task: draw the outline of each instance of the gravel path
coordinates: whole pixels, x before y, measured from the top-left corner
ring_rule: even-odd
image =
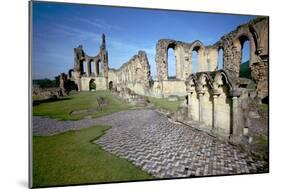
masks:
[[[33,117],[33,134],[41,136],[52,135],[72,130],[76,130],[88,127],[94,125],[111,125],[112,129],[108,130],[107,133],[96,141],[105,150],[127,159],[137,166],[157,177],[162,178],[170,178],[181,177],[234,174],[247,173],[254,173],[267,171],[268,168],[266,162],[260,161],[255,161],[249,156],[234,146],[220,141],[210,136],[205,133],[184,125],[171,122],[164,116],[152,110],[144,109],[138,110],[123,111],[106,116],[94,119],[85,119],[77,121],[57,121],[49,118]]]

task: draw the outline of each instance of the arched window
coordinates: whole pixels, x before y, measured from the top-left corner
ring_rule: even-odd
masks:
[[[244,44],[242,44],[242,59],[241,64],[246,63],[244,62],[249,61],[250,57],[249,59],[250,55],[250,49],[249,40],[244,41]]]
[[[169,48],[168,49],[168,56],[167,54],[168,58],[168,79],[175,79],[176,77],[176,59],[174,49],[175,48],[171,47]]]
[[[101,66],[102,63],[99,59],[96,63],[95,67],[96,71],[95,70],[96,76],[100,76],[102,71],[102,67]]]
[[[217,68],[218,70],[223,69],[223,49],[221,48],[219,48],[218,55],[218,64]]]
[[[198,61],[199,55],[198,57],[199,52],[198,54],[198,49],[194,48],[194,50],[192,52],[192,73],[194,73],[198,72],[198,67],[199,59]]]
[[[247,78],[252,79],[251,75],[250,64],[250,43],[248,38],[246,37],[242,37],[240,38],[241,48],[241,57],[240,68],[239,77]]]
[[[110,81],[109,84],[109,90],[111,91],[113,88],[113,81]]]
[[[89,75],[93,74],[92,73],[92,64],[93,60],[90,60],[88,63],[89,71]]]
[[[80,61],[81,75],[87,74],[86,73],[86,66],[87,66],[85,61],[83,60]]]
[[[194,73],[203,71],[207,71],[208,69],[208,62],[207,58],[205,61],[204,51],[205,53],[205,48],[201,41],[196,40],[198,41],[193,42],[190,48],[189,54],[191,55],[190,60],[191,58],[191,72]]]

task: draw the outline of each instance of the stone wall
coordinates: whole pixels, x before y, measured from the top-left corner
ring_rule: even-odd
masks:
[[[257,84],[257,90],[259,98],[263,98],[268,96],[268,63],[269,59],[268,48],[269,43],[268,36],[269,25],[269,21],[268,17],[261,17],[243,25],[238,26],[237,29],[223,36],[215,45],[219,50],[219,48],[223,49],[223,61],[224,65],[223,69],[227,71],[234,77],[239,77],[239,74],[242,57],[242,50],[244,42],[248,40],[250,45],[250,66],[252,78],[254,79]]]
[[[268,17],[259,17],[259,18],[239,26],[233,31],[225,35],[216,43],[212,45],[206,46],[199,40],[189,43],[168,39],[162,39],[157,42],[156,47],[156,55],[155,59],[157,68],[157,77],[159,82],[171,80],[168,75],[168,51],[171,47],[175,52],[176,64],[176,79],[184,81],[192,74],[192,54],[195,50],[198,53],[197,72],[213,71],[218,70],[218,58],[219,50],[223,49],[223,69],[232,77],[238,79],[239,77],[240,68],[242,57],[242,49],[245,41],[249,40],[250,48],[250,66],[252,78],[253,78],[257,85],[258,98],[262,99],[268,96],[268,61],[269,57],[268,52]],[[164,84],[160,84],[162,93],[163,94],[165,93]]]
[[[248,88],[252,80],[242,78],[240,79],[233,78],[227,71],[221,70],[211,72],[201,72],[190,75],[186,82],[186,92],[187,96],[186,105],[177,114],[177,120],[183,122],[196,128],[202,130],[209,132],[211,134],[221,138],[229,140],[235,143],[251,143],[251,138],[266,134],[267,125],[260,111],[260,107],[257,100],[258,92],[253,89]],[[242,82],[244,86],[241,87]]]
[[[185,82],[180,80],[167,80],[165,81],[160,82],[158,81],[154,81],[152,86],[148,94],[150,96],[156,97],[159,98],[165,98],[171,95],[184,96],[186,96]]]
[[[156,59],[155,59],[157,67],[157,72],[158,80],[161,81],[170,80],[168,76],[168,51],[171,47],[175,52],[176,64],[176,79],[184,81],[192,72],[192,53],[198,53],[198,62],[196,63],[198,68],[195,72],[209,71],[213,71],[217,69],[218,57],[218,50],[216,46],[204,46],[204,44],[198,40],[191,43],[181,42],[183,41],[177,41],[169,39],[162,39],[157,42],[156,48]]]
[[[96,90],[107,90],[107,85],[105,77],[97,77],[91,76],[89,77],[82,77],[81,80],[81,91],[89,91],[90,87],[89,88],[90,80],[93,79],[94,79],[94,83],[96,84]]]
[[[80,45],[76,48],[74,48],[74,69],[69,70],[69,78],[70,78],[76,82],[79,91],[85,90],[89,87],[89,83],[85,83],[92,78],[96,78],[104,77],[105,82],[101,82],[100,84],[104,84],[106,86],[98,86],[103,89],[108,89],[108,73],[109,69],[108,64],[108,53],[106,49],[105,35],[103,33],[102,38],[102,44],[101,44],[99,53],[95,56],[90,56],[85,53],[83,49],[82,45]]]
[[[118,69],[109,69],[108,80],[108,81],[113,83],[113,87],[117,87],[117,90],[121,90],[121,88],[128,88],[137,93],[143,95],[147,95],[149,91],[150,87],[150,82],[151,78],[150,73],[150,66],[147,57],[146,53],[143,51],[139,51],[137,55],[133,56],[128,62],[124,64]]]
[[[244,114],[239,114],[239,112],[242,112],[242,104],[247,105],[247,103],[245,103],[245,99],[252,98],[247,95],[241,96],[242,93],[248,94],[248,90],[245,88],[240,88],[232,79],[226,71],[220,70],[221,71],[209,72],[202,72],[193,74],[188,78],[186,82],[187,102],[187,118],[190,120],[197,121],[200,125],[201,129],[206,130],[218,135],[226,138],[231,137],[240,137],[243,135],[244,119],[245,121]]]
[[[185,79],[186,74],[188,67],[184,67],[187,63],[188,56],[185,56],[189,46],[189,44],[179,41],[177,41],[169,39],[162,39],[157,42],[156,47],[156,55],[155,59],[157,67],[157,72],[158,80],[162,81],[163,80],[168,80],[168,49],[171,48],[173,49],[175,53],[176,63],[176,79],[183,80]]]
[[[99,88],[108,89],[109,82],[117,87],[122,88],[127,87],[139,94],[160,97],[166,97],[170,95],[176,95],[183,96],[185,92],[184,82],[192,74],[193,70],[192,54],[197,51],[198,55],[197,70],[194,72],[212,72],[218,70],[218,58],[219,50],[223,49],[223,68],[234,81],[239,83],[239,74],[242,55],[242,49],[245,41],[249,39],[250,47],[250,63],[251,75],[257,86],[256,88],[257,96],[260,100],[268,96],[268,62],[269,58],[268,53],[268,17],[259,17],[259,18],[239,26],[233,31],[223,36],[219,41],[212,45],[206,46],[199,40],[190,43],[168,39],[160,39],[156,45],[156,52],[155,61],[157,69],[157,80],[152,81],[150,73],[150,66],[145,52],[141,51],[118,69],[109,69],[108,64],[108,53],[106,49],[105,35],[102,36],[102,43],[100,47],[100,52],[95,56],[90,56],[85,53],[81,45],[74,49],[74,68],[69,71],[68,78],[72,79],[77,85],[79,90],[87,90],[89,84],[86,82],[92,78],[97,78],[104,77]],[[176,78],[169,78],[168,73],[168,50],[173,48],[175,55]]]

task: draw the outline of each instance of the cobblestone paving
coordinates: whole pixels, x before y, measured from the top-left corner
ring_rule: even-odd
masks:
[[[33,130],[35,135],[51,135],[70,130],[79,129],[99,124],[108,125],[112,125],[112,129],[108,130],[107,133],[95,142],[103,147],[102,148],[121,157],[128,159],[135,165],[157,177],[162,178],[189,177],[194,176],[221,175],[231,174],[263,172],[268,169],[266,162],[260,161],[254,161],[251,157],[234,146],[220,141],[210,136],[205,133],[184,125],[171,122],[165,117],[154,111],[145,110],[135,110],[119,112],[103,117],[95,119],[86,119],[78,121],[74,121],[60,122],[46,118],[34,117],[33,122],[34,125]]]

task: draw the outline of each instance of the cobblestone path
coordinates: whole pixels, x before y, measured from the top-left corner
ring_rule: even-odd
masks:
[[[99,118],[95,119],[85,119],[78,121],[69,121],[61,122],[47,118],[33,117],[33,129],[34,135],[51,135],[71,130],[75,130],[88,127],[94,125],[111,125],[112,129],[108,130],[107,133],[97,140],[96,143],[102,146],[105,150],[127,159],[137,166],[157,177],[162,178],[189,177],[194,176],[221,175],[231,174],[264,172],[267,168],[266,162],[260,161],[254,161],[251,157],[234,146],[216,139],[203,132],[194,129],[188,126],[171,122],[167,118],[152,110],[144,109],[140,110],[133,110],[120,112]]]

